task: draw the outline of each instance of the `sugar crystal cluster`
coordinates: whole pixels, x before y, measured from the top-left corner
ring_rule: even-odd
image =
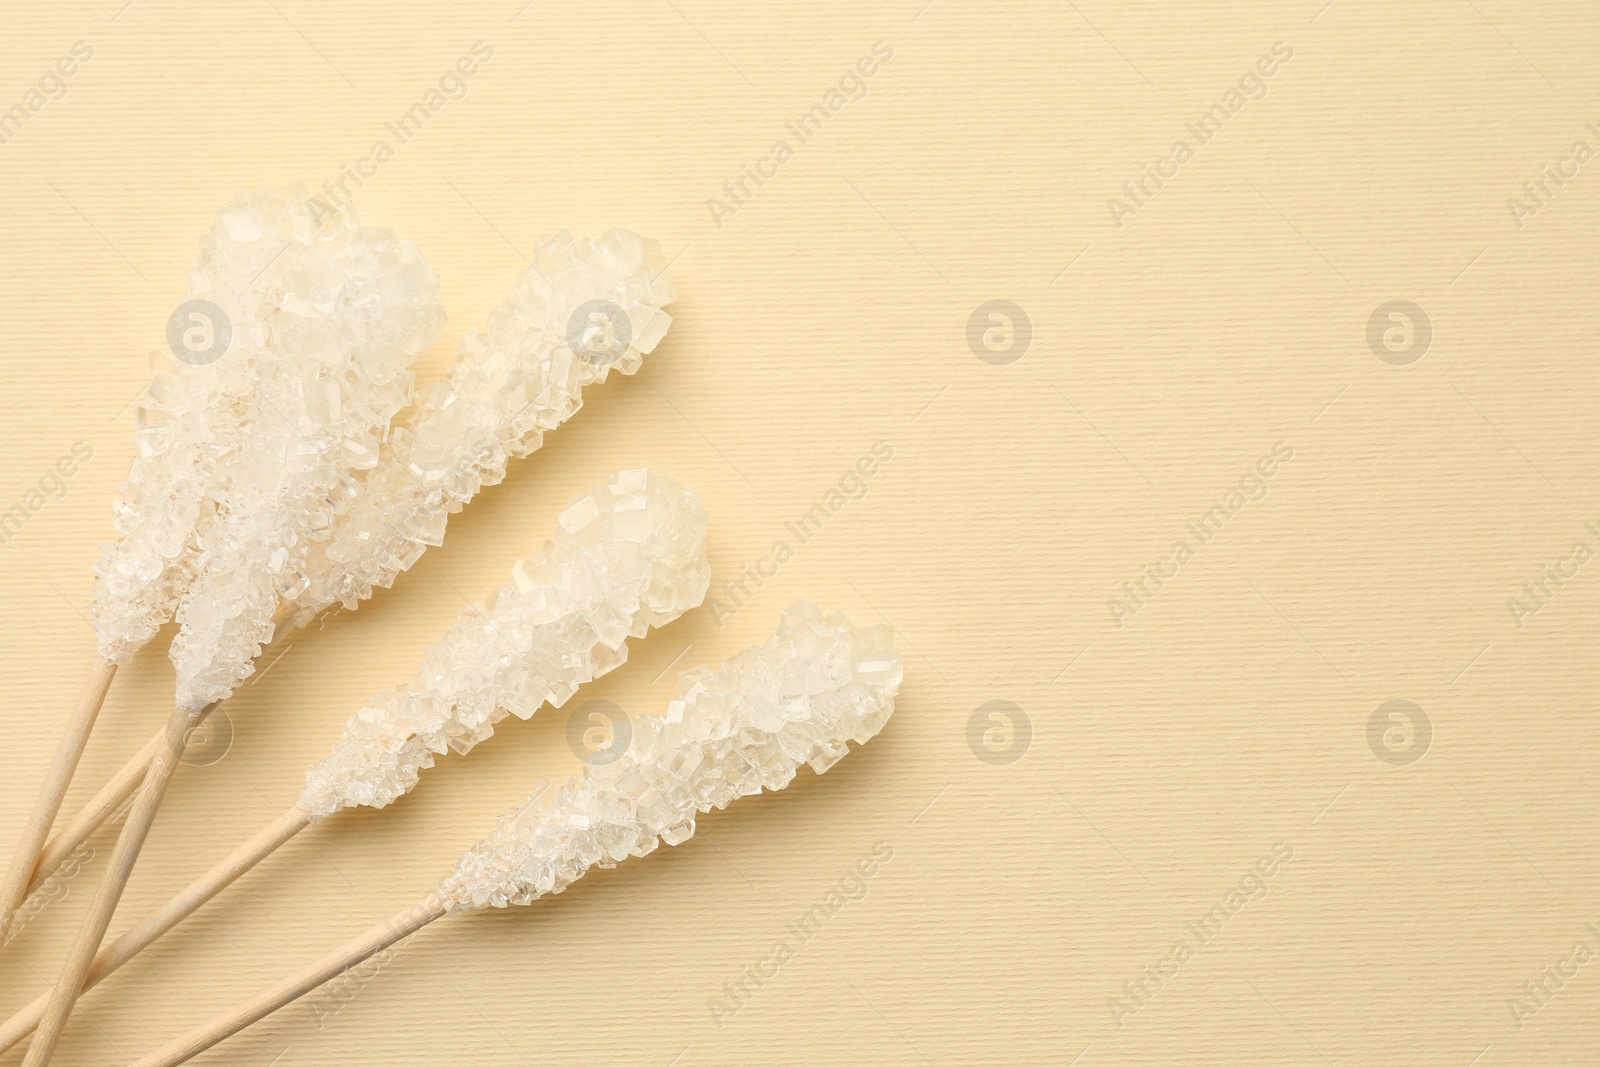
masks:
[[[214,511],[206,493],[219,461],[236,447],[242,426],[242,410],[250,391],[250,379],[241,364],[227,362],[154,375],[139,414],[134,457],[127,477],[113,501],[113,522],[120,539],[102,543],[96,568],[94,613],[100,657],[107,662],[124,663],[170,619],[192,572],[198,552],[196,533],[209,525]]]
[[[200,261],[190,272],[186,302],[202,299],[222,308],[233,336],[228,350],[210,363],[177,363],[153,377],[140,409],[132,464],[113,508],[118,541],[102,543],[94,592],[94,618],[102,660],[124,662],[172,617],[199,569],[213,560],[231,491],[243,475],[237,461],[263,417],[281,427],[302,410],[310,419],[354,398],[390,406],[411,387],[402,370],[444,325],[436,280],[416,249],[383,230],[362,230],[351,210],[327,211],[307,199],[303,189],[241,193],[216,215],[211,232],[200,239]],[[351,434],[348,444],[360,449],[363,435]]]
[[[376,429],[409,394],[407,363],[435,337],[444,320],[436,280],[414,247],[385,231],[362,229],[349,208],[330,213],[307,200],[303,189],[241,193],[218,214],[190,277],[185,303],[204,299],[222,310],[225,320],[210,327],[231,330],[231,343],[218,359],[177,363],[155,373],[138,412],[134,459],[113,508],[119,540],[102,545],[96,572],[96,623],[102,659],[122,663],[172,617],[199,569],[229,551],[240,532],[234,489],[259,489],[273,474],[264,465],[275,460],[300,487],[310,487],[317,454],[342,451],[351,469],[376,450]],[[237,608],[228,582],[219,611]],[[239,465],[244,452],[264,448],[265,452]],[[236,530],[224,537],[219,528],[231,519]]]
[[[397,690],[384,690],[349,720],[332,754],[311,767],[298,805],[316,820],[351,805],[385,806],[414,787],[420,771],[448,749],[463,753],[492,734],[494,725],[510,713],[526,720],[544,703],[559,708],[580,686],[626,661],[626,640],[668,623],[704,600],[710,569],[706,554],[706,516],[696,496],[664,476],[644,469],[618,472],[570,505],[559,517],[554,538],[538,553],[513,567],[512,584],[499,588],[489,603],[471,605],[442,640],[430,648],[414,680]]]
[[[764,644],[745,649],[716,672],[703,668],[684,674],[665,715],[634,718],[630,749],[617,760],[569,778],[547,799],[536,793],[522,808],[506,812],[491,835],[463,855],[438,892],[450,910],[527,904],[541,895],[560,892],[594,866],[609,868],[627,857],[647,855],[662,841],[676,845],[694,834],[696,814],[723,807],[737,797],[785,787],[803,762],[822,774],[847,753],[849,740],[864,744],[887,723],[902,676],[902,664],[885,625],[856,629],[839,612],[826,615],[804,601],[787,608],[776,631]]]
[[[411,402],[411,363],[436,337],[444,322],[437,279],[414,247],[386,230],[362,228],[349,205],[332,211],[299,190],[245,193],[224,208],[202,246],[201,266],[190,274],[190,296],[221,306],[233,325],[232,346],[211,367],[239,384],[229,445],[204,474],[199,519],[194,526],[192,571],[175,610],[181,628],[168,652],[177,670],[179,705],[197,708],[224,697],[253,670],[252,661],[272,632],[279,599],[301,570],[310,545],[330,529],[335,515],[330,500],[352,490],[359,473],[373,467],[392,418]]]
[[[481,332],[468,333],[446,378],[427,389],[404,426],[395,430],[376,467],[337,506],[341,512],[330,539],[318,546],[301,581],[287,594],[298,607],[301,622],[337,601],[350,608],[411,566],[429,546],[441,544],[448,519],[485,486],[502,481],[508,460],[525,456],[540,447],[543,433],[561,424],[581,407],[583,387],[604,381],[611,370],[631,375],[664,335],[671,318],[661,309],[674,295],[659,244],[623,230],[613,230],[597,241],[563,232],[540,239],[532,261]]]
[[[232,328],[232,346],[216,361],[175,364],[156,374],[140,410],[135,459],[114,508],[119,540],[105,545],[96,572],[96,626],[103,660],[124,662],[175,615],[182,625],[170,653],[179,672],[179,703],[195,708],[224,697],[254,669],[251,662],[282,620],[302,624],[336,602],[352,609],[442,541],[445,524],[480,489],[503,479],[507,462],[539,448],[543,435],[581,407],[583,387],[635,369],[668,329],[672,287],[659,245],[618,229],[595,241],[564,232],[539,240],[534,259],[482,331],[467,334],[445,379],[421,393],[404,425],[391,430],[391,420],[412,401],[409,362],[436,337],[444,319],[435,278],[413,246],[359,225],[349,204],[333,210],[297,190],[241,194],[219,214],[191,276],[187,299],[214,302]]]

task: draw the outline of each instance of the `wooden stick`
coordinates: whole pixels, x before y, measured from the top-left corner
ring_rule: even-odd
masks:
[[[165,730],[157,732],[117,773],[66,828],[47,842],[35,868],[23,899],[32,894],[102,825],[130,798],[143,782],[156,754],[163,745]],[[275,629],[272,640],[259,655],[264,656],[271,652],[291,630],[285,624],[290,617],[288,608],[281,608],[274,619]],[[196,726],[219,705],[214,703],[205,707],[194,720]]]
[[[89,677],[70,718],[17,850],[14,854],[4,882],[0,884],[0,946],[6,942],[5,933],[15,912],[25,902],[47,836],[55,820],[117,669],[117,664],[99,661]]]
[[[255,996],[240,1002],[211,1021],[138,1060],[129,1067],[176,1067],[340,974],[446,914],[446,910],[437,893],[430,893],[420,901],[314,963]]]
[[[156,753],[162,746],[166,732],[162,730],[153,735],[145,744],[68,824],[47,842],[27,892],[31,895],[100,827],[106,823],[134,794],[143,782]],[[197,725],[219,705],[214,704],[206,707],[196,719]]]
[[[178,707],[169,719],[161,747],[157,752],[115,845],[107,871],[97,890],[23,1062],[23,1067],[44,1067],[48,1064],[83,986],[88,971],[99,948],[165,792],[185,748],[186,738],[202,710]]]
[[[84,980],[84,990],[93,987],[202,906],[218,893],[309,825],[310,816],[296,806],[286,812],[140,924],[127,931],[97,954]],[[52,991],[46,990],[33,1002],[0,1027],[0,1052],[8,1050],[33,1032],[44,1014]]]

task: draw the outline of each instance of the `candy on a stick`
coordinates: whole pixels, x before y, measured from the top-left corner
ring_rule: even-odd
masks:
[[[544,704],[559,708],[582,685],[627,661],[627,639],[665,625],[702,602],[709,582],[705,514],[696,496],[664,476],[645,469],[616,472],[560,513],[552,541],[512,568],[510,584],[500,586],[488,601],[465,608],[454,627],[426,652],[421,668],[409,683],[380,693],[349,719],[332,753],[311,766],[297,804],[150,917],[101,949],[88,973],[85,988],[97,984],[306,827],[349,807],[385,807],[415,786],[420,773],[445,751],[465,752],[488,737],[507,713],[526,719]],[[22,1039],[39,1023],[48,993],[0,1027],[0,1052]]]
[[[252,479],[272,477],[240,458],[271,464],[271,453],[241,458],[241,450],[266,438],[301,438],[294,474],[310,490],[312,479],[345,476],[345,470],[318,464],[318,450],[342,449],[348,471],[370,465],[390,417],[410,400],[411,376],[406,366],[435,338],[444,320],[437,281],[415,248],[387,231],[360,228],[349,210],[322,214],[297,191],[243,193],[222,209],[205,238],[176,322],[181,337],[199,331],[177,351],[185,357],[155,374],[139,407],[134,459],[112,509],[118,540],[103,545],[94,575],[98,660],[72,716],[0,892],[0,926],[7,921],[34,886],[41,850],[118,665],[126,662],[170,619],[202,568],[212,573],[213,594],[190,611],[232,610],[239,594],[225,554],[237,535],[313,535],[316,503],[297,503],[307,515],[274,516],[272,528],[238,530],[258,517],[228,513]],[[297,532],[285,529],[286,518],[305,523]]]
[[[787,786],[802,763],[824,773],[848,751],[848,742],[865,743],[882,728],[891,714],[903,669],[886,627],[853,628],[840,613],[824,615],[802,602],[786,610],[772,638],[735,656],[720,671],[698,670],[680,677],[677,696],[664,715],[634,718],[629,752],[609,764],[588,767],[547,795],[535,793],[523,807],[507,812],[488,836],[461,856],[455,871],[417,903],[297,973],[136,1062],[131,1067],[175,1067],[444,915],[482,908],[529,904],[543,895],[561,892],[593,867],[611,867],[630,857],[647,855],[662,841],[679,844],[695,832],[696,816],[740,797]]]
[[[223,698],[254,669],[251,664],[278,624],[279,588],[314,538],[334,522],[330,498],[374,464],[391,419],[411,401],[411,363],[434,339],[443,320],[436,279],[417,254],[385,231],[362,229],[348,210],[330,211],[297,195],[258,193],[242,196],[222,212],[200,269],[191,274],[190,297],[209,301],[246,326],[211,363],[237,413],[210,470],[175,465],[176,503],[166,497],[139,515],[163,531],[188,526],[190,533],[162,577],[137,570],[127,590],[130,605],[97,604],[103,657],[113,659],[149,636],[149,624],[177,596],[175,615],[181,627],[168,652],[177,673],[175,709],[129,814],[25,1061],[26,1067],[43,1067],[49,1058],[184,748],[185,738],[205,707]],[[258,302],[248,272],[281,269],[279,285]],[[137,560],[171,551],[177,538],[130,541]],[[129,572],[114,565],[101,570],[122,579]],[[198,412],[181,406],[177,425]]]
[[[673,299],[672,283],[658,243],[614,229],[596,241],[564,232],[538,240],[534,258],[482,331],[468,334],[444,380],[422,391],[417,405],[383,445],[376,466],[355,483],[341,483],[333,526],[323,539],[310,542],[302,566],[279,589],[287,601],[280,609],[302,624],[336,602],[353,608],[377,586],[387,586],[442,536],[445,521],[482,487],[502,480],[507,459],[524,456],[539,447],[543,434],[581,408],[583,387],[604,382],[611,371],[631,375],[661,338],[671,319],[661,308]],[[132,795],[163,741],[158,733],[44,850],[29,892]]]

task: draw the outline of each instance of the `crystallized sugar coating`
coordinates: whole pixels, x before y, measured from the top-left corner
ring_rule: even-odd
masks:
[[[512,585],[499,588],[489,605],[471,605],[444,638],[427,651],[421,670],[408,685],[376,694],[371,704],[352,716],[332,754],[311,767],[298,804],[315,820],[352,805],[385,806],[414,787],[419,773],[448,748],[463,753],[492,734],[493,728],[508,712],[526,720],[544,702],[558,708],[582,685],[626,661],[626,639],[666,624],[702,602],[709,583],[705,513],[696,496],[664,476],[645,469],[614,473],[601,486],[574,501],[559,517],[553,541],[513,568]]]
[[[301,623],[337,601],[351,608],[411,566],[429,546],[441,544],[448,519],[484,486],[501,482],[509,459],[522,457],[539,448],[544,432],[559,425],[580,408],[582,387],[605,380],[611,370],[631,375],[664,334],[671,318],[660,309],[674,297],[659,244],[623,230],[613,230],[597,241],[564,232],[539,240],[533,260],[481,332],[468,333],[446,378],[427,390],[403,428],[395,429],[376,467],[341,500],[331,539],[317,546],[307,568],[288,593]]]
[[[252,661],[272,632],[280,594],[302,568],[309,546],[333,521],[332,499],[350,490],[356,472],[372,468],[392,417],[411,401],[411,361],[435,339],[444,321],[437,280],[415,248],[385,230],[361,228],[348,204],[334,211],[296,191],[244,193],[220,213],[190,279],[190,296],[218,303],[234,323],[232,347],[209,368],[233,387],[225,447],[206,453],[207,470],[190,464],[181,501],[199,500],[191,540],[193,559],[172,568],[180,629],[169,652],[178,674],[178,703],[195,709],[222,698],[254,670]],[[205,419],[208,413],[184,411],[178,420]]]
[[[230,320],[234,342],[225,357],[205,365],[177,364],[155,374],[139,410],[134,459],[112,510],[120,540],[103,544],[96,570],[95,613],[101,656],[109,662],[123,662],[169,620],[197,565],[199,535],[213,524],[218,467],[242,445],[261,377],[274,374],[282,359],[334,343],[387,345],[386,330],[416,326],[393,314],[396,287],[432,288],[420,302],[435,334],[442,319],[435,282],[413,246],[397,244],[389,234],[357,230],[353,214],[315,211],[301,191],[243,193],[219,213],[209,234],[201,239],[201,259],[191,272],[187,300],[204,299],[221,306]],[[347,268],[356,270],[355,284],[339,284],[329,272]]]
[[[96,625],[102,659],[123,662],[171,618],[200,566],[226,566],[237,538],[273,533],[236,514],[244,494],[260,499],[274,474],[303,496],[319,478],[317,459],[335,452],[334,462],[351,468],[370,467],[384,423],[409,394],[406,364],[436,336],[444,320],[437,281],[415,248],[386,231],[361,229],[349,207],[333,211],[307,200],[303,189],[243,193],[219,212],[190,276],[186,300],[204,299],[222,307],[232,326],[232,344],[221,358],[201,366],[181,362],[154,376],[140,409],[133,464],[113,508],[120,540],[103,545],[96,569]],[[233,578],[225,576],[200,616],[243,610]]]
[[[449,910],[528,903],[546,893],[559,893],[594,866],[609,868],[626,857],[648,855],[660,840],[676,845],[694,834],[696,814],[724,806],[737,797],[785,787],[803,762],[822,774],[848,751],[847,741],[866,742],[887,723],[902,676],[902,664],[885,625],[856,630],[839,612],[826,615],[802,601],[785,610],[776,632],[763,644],[744,650],[715,672],[702,668],[679,677],[678,695],[664,715],[634,718],[630,750],[613,762],[568,778],[546,801],[537,793],[521,808],[507,812],[488,837],[463,855],[438,892]]]
[[[187,586],[196,557],[196,530],[209,523],[214,510],[205,493],[220,459],[238,446],[249,379],[238,365],[226,361],[210,366],[189,366],[154,376],[141,409],[135,439],[135,457],[113,503],[113,521],[120,540],[102,543],[95,570],[94,619],[101,659],[114,663],[125,662],[172,618],[181,590]]]

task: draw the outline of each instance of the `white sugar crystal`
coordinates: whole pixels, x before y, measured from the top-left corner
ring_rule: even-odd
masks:
[[[353,805],[385,806],[414,787],[420,772],[448,747],[462,753],[492,734],[494,725],[509,712],[525,719],[544,703],[558,705],[579,686],[623,663],[626,638],[666,624],[702,602],[709,582],[705,514],[696,496],[657,472],[621,471],[573,504],[595,516],[580,538],[559,523],[553,540],[538,553],[513,567],[513,586],[502,586],[488,604],[472,604],[440,642],[430,648],[415,679],[397,691],[383,691],[351,718],[332,754],[310,768],[298,805],[316,819]]]
[[[604,381],[612,368],[631,375],[669,320],[659,309],[673,298],[660,246],[618,229],[597,242],[563,233],[539,241],[535,259],[481,333],[469,334],[445,380],[425,391],[404,426],[391,431],[390,422],[411,400],[410,361],[436,337],[443,320],[436,280],[415,248],[384,231],[361,229],[348,205],[333,212],[298,191],[244,193],[220,212],[190,278],[189,297],[221,305],[233,325],[232,346],[221,359],[205,365],[175,364],[155,375],[140,410],[134,464],[113,508],[119,541],[104,545],[96,573],[96,626],[103,660],[123,663],[176,614],[183,625],[170,653],[179,671],[179,702],[196,707],[224,697],[253,670],[252,660],[273,633],[275,615],[303,623],[337,601],[352,609],[443,539],[447,519],[483,487],[502,480],[507,460],[526,455],[580,406],[582,386]],[[567,335],[575,312],[588,301],[606,301],[600,321],[618,342],[642,321],[638,338],[599,353],[574,354]]]
[[[484,487],[502,481],[508,460],[525,456],[540,447],[544,432],[560,425],[581,407],[583,386],[603,382],[611,370],[631,375],[642,363],[640,339],[598,355],[574,353],[569,334],[579,310],[592,301],[605,302],[599,318],[628,322],[637,314],[665,329],[666,315],[659,310],[674,297],[659,244],[623,230],[613,230],[598,241],[564,232],[538,240],[532,264],[516,280],[508,296],[490,317],[485,331],[468,333],[446,378],[425,391],[411,415],[386,441],[376,465],[332,502],[338,513],[330,539],[313,547],[303,586],[290,594],[302,622],[336,602],[352,608],[414,564],[427,546],[441,543],[447,519]],[[612,327],[605,336],[621,336]]]
[[[323,457],[342,449],[353,457],[374,449],[390,414],[405,402],[411,387],[406,365],[433,340],[444,320],[436,280],[414,248],[385,231],[362,229],[348,207],[332,212],[307,199],[303,189],[243,193],[221,211],[206,237],[185,300],[207,300],[224,310],[232,327],[232,346],[213,363],[171,363],[155,374],[139,409],[134,460],[113,509],[119,541],[103,544],[96,570],[96,625],[102,659],[123,663],[173,616],[202,565],[237,572],[236,550],[259,545],[271,556],[281,546],[283,516],[259,523],[234,512],[268,495],[274,480],[288,490],[280,502],[297,522],[314,507],[317,485],[334,479]],[[204,593],[195,617],[233,619],[244,612],[255,591],[219,571],[220,592]]]
[[[213,372],[233,385],[225,428],[199,442],[210,463],[195,470],[190,449],[177,458],[182,498],[200,503],[166,599],[177,599],[178,632],[169,652],[178,674],[177,700],[194,709],[224,697],[253,670],[252,660],[272,634],[280,596],[299,585],[308,546],[334,521],[330,501],[351,481],[412,395],[411,361],[435,339],[444,321],[438,282],[415,249],[385,230],[362,228],[349,207],[331,211],[297,191],[244,193],[225,209],[202,246],[201,265],[191,276],[191,295],[220,305],[233,324],[232,347],[213,364],[181,371]],[[216,422],[211,404],[179,412],[179,424]]]
[[[490,835],[463,855],[439,893],[450,910],[526,904],[541,895],[560,892],[594,866],[610,868],[625,857],[647,855],[661,841],[676,845],[694,834],[696,814],[724,806],[737,797],[785,787],[803,762],[822,774],[849,750],[847,742],[865,743],[881,729],[891,714],[903,671],[887,626],[856,629],[838,612],[826,616],[803,601],[786,610],[775,633],[765,643],[742,651],[715,673],[703,668],[682,675],[668,715],[634,718],[629,752],[609,764],[587,767],[546,797],[537,791],[523,807],[507,812]]]

